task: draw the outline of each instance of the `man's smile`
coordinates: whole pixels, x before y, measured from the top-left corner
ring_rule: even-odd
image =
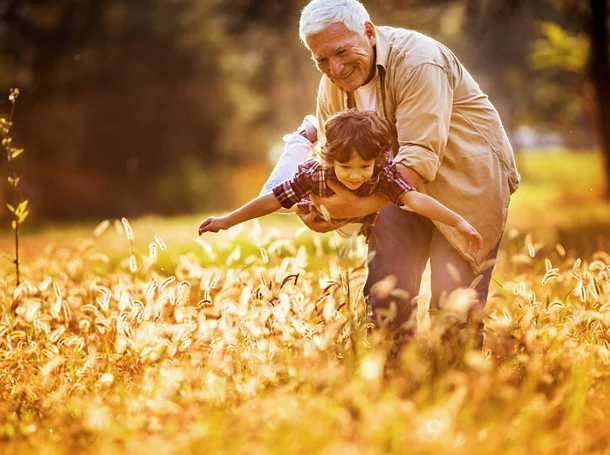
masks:
[[[348,72],[345,76],[340,77],[340,79],[346,79],[350,77],[353,73],[355,70],[355,68],[352,68],[352,70]]]

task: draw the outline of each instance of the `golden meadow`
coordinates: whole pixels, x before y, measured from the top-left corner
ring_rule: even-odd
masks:
[[[176,219],[106,220],[95,226],[63,226],[22,234],[22,284],[15,286],[14,266],[5,258],[0,268],[0,453],[177,454],[389,454],[393,453],[610,454],[610,256],[605,246],[609,208],[600,198],[602,184],[596,155],[557,153],[521,157],[525,183],[516,196],[486,309],[486,342],[483,352],[470,349],[468,330],[458,330],[472,295],[466,289],[451,295],[438,315],[426,313],[427,282],[422,285],[417,338],[390,368],[385,363],[388,348],[382,340],[364,337],[362,287],[365,275],[366,248],[362,240],[339,241],[335,236],[308,233],[292,217],[273,216],[218,235],[195,238],[201,216]],[[11,256],[10,230],[0,237],[0,249]],[[537,169],[552,169],[553,177],[537,175]],[[398,292],[386,281],[384,292]],[[568,179],[575,168],[584,175]]]

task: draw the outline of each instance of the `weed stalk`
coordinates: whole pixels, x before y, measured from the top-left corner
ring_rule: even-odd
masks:
[[[16,100],[19,95],[19,90],[16,88],[11,89],[8,97],[11,104],[11,110],[8,120],[4,118],[0,118],[0,133],[2,136],[2,146],[5,150],[7,154],[7,159],[10,164],[10,174],[8,177],[8,182],[11,188],[12,196],[12,204],[6,203],[7,207],[13,215],[11,226],[14,232],[14,249],[15,251],[13,261],[15,265],[16,281],[17,287],[20,283],[19,256],[19,239],[20,227],[27,217],[29,213],[28,208],[28,199],[21,200],[18,193],[18,186],[20,178],[17,174],[15,159],[23,153],[25,149],[19,149],[12,146],[12,139],[10,135],[10,131],[13,125],[13,120]]]

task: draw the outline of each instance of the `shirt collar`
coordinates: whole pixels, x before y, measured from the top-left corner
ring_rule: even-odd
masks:
[[[389,53],[389,44],[388,39],[385,34],[383,27],[375,26],[376,36],[376,43],[375,47],[376,53],[376,65],[383,67],[384,71],[386,69]]]

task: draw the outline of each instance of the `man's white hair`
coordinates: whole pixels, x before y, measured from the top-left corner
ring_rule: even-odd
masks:
[[[341,23],[345,25],[348,30],[363,35],[365,32],[365,22],[370,22],[370,17],[364,6],[358,0],[313,0],[302,9],[299,27],[299,34],[302,41],[306,44],[306,37],[320,32],[329,25],[336,23]]]

